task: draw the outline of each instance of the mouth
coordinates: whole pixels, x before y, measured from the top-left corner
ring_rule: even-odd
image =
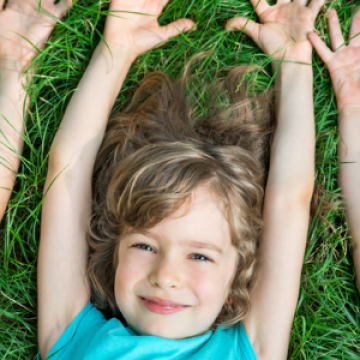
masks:
[[[156,304],[160,306],[167,306],[165,307],[174,306],[189,306],[187,305],[175,302],[169,300],[165,300],[160,298],[154,297],[149,297],[139,296],[140,298]]]
[[[138,296],[139,299],[142,304],[150,311],[156,313],[165,315],[174,313],[179,312],[186,309],[191,306],[185,305],[167,300],[162,299],[153,297],[144,297]]]

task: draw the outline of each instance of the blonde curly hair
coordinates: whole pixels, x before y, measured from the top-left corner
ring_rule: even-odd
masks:
[[[259,96],[248,97],[249,85],[243,78],[252,68],[248,66],[234,67],[224,79],[219,78],[207,87],[210,93],[209,112],[204,119],[195,116],[196,100],[188,101],[187,88],[191,81],[190,69],[196,58],[187,64],[181,77],[173,82],[164,72],[155,72],[147,75],[125,111],[111,116],[106,134],[95,163],[93,189],[93,206],[88,238],[90,250],[88,272],[91,284],[91,302],[110,317],[117,317],[124,321],[115,300],[114,289],[115,272],[118,264],[117,251],[122,236],[128,228],[149,229],[174,213],[198,186],[208,183],[225,206],[225,214],[230,226],[232,243],[238,252],[238,264],[227,300],[211,328],[215,330],[218,325],[232,326],[242,320],[248,312],[250,305],[249,281],[253,277],[256,261],[257,243],[262,230],[262,212],[264,188],[271,138],[274,128],[274,115],[271,91],[264,92]],[[226,103],[225,107],[218,103],[219,96]]]

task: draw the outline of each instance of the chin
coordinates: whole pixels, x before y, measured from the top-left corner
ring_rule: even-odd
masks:
[[[178,330],[174,329],[172,329],[168,326],[164,326],[163,324],[154,324],[154,323],[149,326],[144,326],[140,331],[141,335],[154,336],[170,339],[179,339],[183,338],[185,334],[180,334],[179,329]]]
[[[165,338],[169,339],[178,340],[202,335],[210,329],[205,329],[194,332],[185,331],[185,329],[193,328],[193,326],[186,325],[177,321],[173,328],[169,323],[165,324],[161,321],[159,322],[153,322],[150,324],[142,324],[136,328],[136,332],[140,335],[145,336],[153,336]]]

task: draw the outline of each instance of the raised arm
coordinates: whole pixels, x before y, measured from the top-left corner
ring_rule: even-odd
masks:
[[[356,13],[352,21],[349,34],[349,43],[345,45],[336,11],[331,9],[329,22],[330,28],[330,33],[332,52],[315,33],[309,34],[309,38],[327,67],[330,73],[337,102],[338,111],[339,131],[341,139],[338,146],[338,154],[341,161],[339,175],[339,182],[342,188],[343,197],[346,204],[349,228],[352,239],[352,250],[357,278],[358,283],[360,286],[360,168],[360,34],[360,10]]]
[[[163,27],[158,26],[157,18],[168,1],[148,0],[112,0],[110,6],[110,11],[123,11],[117,15],[123,18],[109,16],[106,23],[104,37],[112,53],[111,57],[107,47],[103,43],[99,43],[69,105],[53,143],[53,148],[49,160],[49,169],[45,189],[50,188],[43,202],[41,238],[38,265],[38,340],[43,360],[66,328],[90,299],[89,282],[86,273],[88,250],[85,235],[91,208],[91,180],[96,155],[102,141],[111,109],[132,63],[137,56],[182,31],[190,30],[194,24],[191,20],[181,19]],[[153,16],[140,15],[135,13],[153,14]]]
[[[56,22],[48,16],[38,12],[39,6],[35,0],[9,0],[6,5],[4,0],[0,0],[0,221],[4,214],[9,200],[20,161],[19,156],[22,151],[24,127],[29,100],[25,102],[26,94],[24,87],[26,80],[24,74],[36,52],[35,48],[21,36],[25,37],[37,47],[41,49],[48,38]],[[53,16],[60,17],[66,13],[69,7],[65,3],[54,4],[54,1],[42,0],[42,8]],[[31,81],[30,75],[27,80]]]
[[[306,7],[307,0],[293,1],[279,0],[277,5],[270,7],[265,0],[251,0],[262,24],[258,24],[250,20],[243,31],[250,36],[266,54],[273,55],[273,69],[278,71],[276,78],[277,96],[277,127],[271,151],[270,170],[265,194],[264,213],[264,231],[259,245],[257,277],[254,282],[251,298],[251,311],[243,322],[258,359],[277,360],[286,359],[291,328],[298,298],[302,265],[306,242],[314,180],[314,168],[315,132],[312,87],[313,83],[312,66],[312,47],[306,37],[307,33],[312,31],[315,18],[324,0],[314,0]],[[230,28],[242,29],[246,23],[247,19],[240,17],[229,22]],[[285,62],[279,65],[280,59],[310,64],[306,65]]]

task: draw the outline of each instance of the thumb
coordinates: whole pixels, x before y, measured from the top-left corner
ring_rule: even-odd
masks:
[[[237,18],[230,19],[225,26],[227,30],[241,30],[247,35],[251,37],[256,44],[258,44],[258,37],[260,26],[261,25],[257,23],[250,19],[243,17],[235,17]]]
[[[162,35],[163,35],[164,40],[167,40],[173,37],[178,35],[182,32],[187,32],[192,29],[192,30],[196,30],[197,29],[196,25],[192,20],[188,19],[179,19],[165,26],[162,26],[161,29],[163,33]]]
[[[332,58],[334,54],[333,53],[320,38],[316,33],[312,32],[307,34],[309,40],[317,52],[320,57],[326,65],[329,63]]]

